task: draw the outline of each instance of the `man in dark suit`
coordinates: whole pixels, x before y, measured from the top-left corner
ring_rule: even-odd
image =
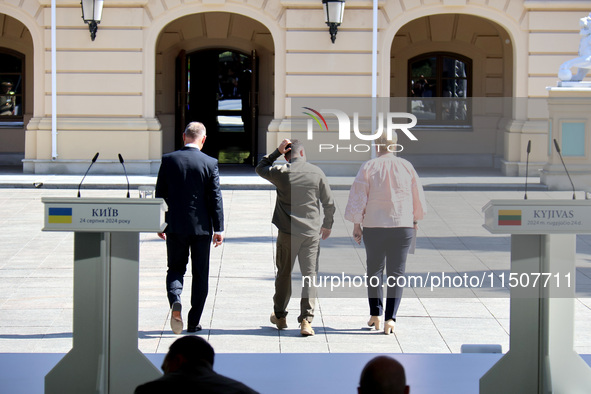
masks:
[[[240,382],[217,373],[213,370],[214,358],[214,350],[205,339],[198,336],[186,336],[176,340],[170,347],[162,365],[164,376],[158,379],[139,386],[135,389],[135,394],[152,394],[173,393],[177,394],[190,393],[216,394],[220,393],[227,394],[256,394],[257,392]]]
[[[218,161],[201,152],[206,138],[206,131],[204,125],[198,122],[192,122],[186,128],[183,135],[184,148],[163,156],[157,180],[155,193],[156,197],[164,198],[168,206],[166,217],[167,227],[164,232],[157,235],[166,240],[168,264],[166,282],[168,299],[172,310],[171,317],[171,327],[174,333],[179,334],[183,331],[180,296],[182,292],[184,276],[190,253],[192,264],[192,282],[191,309],[188,315],[188,332],[195,332],[201,330],[200,321],[208,291],[209,260],[212,237],[215,248],[223,243],[223,206],[219,180]]]

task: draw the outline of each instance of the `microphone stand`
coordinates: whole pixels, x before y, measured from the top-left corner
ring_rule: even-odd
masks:
[[[528,169],[529,159],[529,155],[531,151],[531,140],[528,141],[527,150],[526,165],[525,184],[525,190],[524,199],[526,200],[528,199],[527,195],[528,177]]]
[[[563,165],[564,168],[572,187],[573,193],[572,199],[575,200],[576,200],[574,183],[573,182],[568,171],[563,159],[559,146],[556,140],[557,139],[553,139],[554,145]]]
[[[81,197],[80,190],[82,184],[86,176],[93,165],[97,160],[99,156],[99,152],[97,152],[93,158],[91,163],[83,177],[78,187],[78,192],[77,196],[78,198]]]
[[[130,198],[130,190],[129,192],[130,186],[128,177],[124,163],[124,160],[121,154],[119,152],[118,157],[120,162],[123,167],[127,182],[127,198]]]

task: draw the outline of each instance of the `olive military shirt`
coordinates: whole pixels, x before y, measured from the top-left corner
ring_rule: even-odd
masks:
[[[257,174],[272,183],[277,188],[277,197],[272,222],[280,231],[293,235],[318,236],[321,227],[331,230],[334,220],[335,206],[330,187],[326,176],[320,168],[308,162],[302,157],[294,157],[284,165],[272,165],[281,155],[278,149],[263,158],[256,167]],[[320,205],[322,205],[323,218],[320,211]]]

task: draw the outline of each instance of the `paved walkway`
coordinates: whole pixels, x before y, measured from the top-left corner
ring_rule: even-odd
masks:
[[[199,334],[208,339],[219,353],[458,353],[462,344],[501,344],[504,353],[508,350],[509,312],[508,291],[504,289],[474,291],[462,289],[444,293],[406,290],[400,309],[395,335],[386,336],[365,327],[368,314],[364,290],[341,292],[336,296],[321,292],[313,325],[317,335],[305,339],[300,336],[296,321],[299,299],[292,298],[287,330],[279,332],[267,321],[272,308],[275,228],[270,224],[275,195],[250,175],[242,176],[240,188],[230,178],[222,177],[226,222],[226,241],[223,246],[212,250],[209,295],[202,321],[204,328]],[[47,176],[8,174],[0,177],[0,224],[3,230],[0,253],[0,353],[66,353],[72,346],[72,233],[41,232],[43,216],[41,198],[47,196],[75,196],[76,190],[46,188],[51,179],[58,179],[60,187],[76,187],[81,177]],[[445,273],[491,274],[496,277],[509,270],[509,236],[489,234],[483,227],[482,207],[491,199],[523,198],[522,179],[504,178],[494,174],[476,173],[443,178],[435,172],[421,174],[427,187],[428,215],[420,224],[416,254],[410,256],[407,266],[408,274]],[[141,234],[139,329],[139,349],[146,353],[164,353],[177,336],[170,331],[164,280],[166,267],[165,244],[154,234]],[[337,214],[332,237],[322,243],[320,274],[337,276],[343,274],[362,275],[364,271],[364,250],[350,239],[351,224],[342,217],[348,194],[347,190],[336,190]],[[581,294],[576,303],[575,351],[585,354],[591,353],[591,294]],[[578,236],[577,241],[577,284],[591,285],[591,236]],[[529,199],[549,199],[570,198],[570,192],[549,192],[534,186]],[[120,184],[113,189],[84,189],[83,196],[125,196]],[[154,177],[132,177],[134,185],[153,183]],[[336,189],[344,189],[348,179],[331,180]],[[34,177],[45,184],[38,188],[27,187]],[[9,182],[22,183],[20,188],[7,187]],[[185,302],[191,289],[188,285],[183,293]],[[447,185],[442,191],[435,185]]]
[[[509,190],[524,191],[524,177],[508,177],[501,175],[498,170],[477,168],[423,168],[418,170],[421,179],[426,190],[443,190],[447,191],[460,190]],[[0,188],[33,188],[52,189],[77,188],[82,179],[82,175],[26,174],[22,174],[22,169],[15,167],[0,167]],[[257,176],[252,167],[225,165],[220,170],[222,187],[227,190],[273,190],[273,186],[263,179]],[[127,189],[127,182],[123,173],[114,175],[96,175],[92,171],[84,180],[82,189]],[[157,175],[129,175],[130,190],[134,190],[143,185],[155,185]],[[353,181],[354,177],[328,177],[332,188],[338,190],[348,190]],[[528,190],[546,190],[546,186],[540,184],[540,177],[530,177]]]

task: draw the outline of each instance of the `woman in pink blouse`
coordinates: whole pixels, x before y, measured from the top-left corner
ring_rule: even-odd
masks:
[[[402,287],[395,286],[397,278],[404,275],[407,255],[417,227],[417,222],[422,219],[426,211],[426,206],[423,189],[417,174],[411,163],[404,159],[397,157],[386,148],[394,150],[396,142],[395,134],[392,141],[383,136],[375,141],[377,157],[363,164],[359,171],[351,188],[344,218],[354,223],[353,236],[356,242],[360,245],[362,238],[365,246],[367,259],[368,292],[370,312],[369,326],[380,330],[380,316],[385,313],[384,334],[393,333],[397,312],[402,294]],[[387,276],[387,297],[385,311],[383,304],[383,272],[385,267]]]

